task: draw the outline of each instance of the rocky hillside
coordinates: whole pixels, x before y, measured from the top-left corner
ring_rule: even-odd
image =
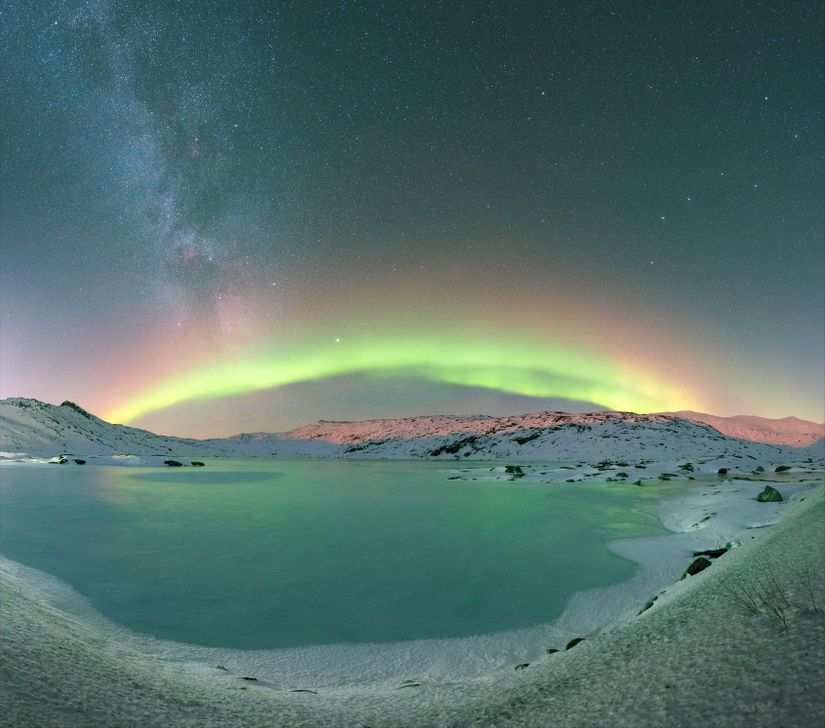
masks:
[[[343,457],[473,459],[569,460],[593,461],[620,458],[660,460],[686,458],[743,456],[771,462],[786,457],[799,458],[799,450],[727,437],[709,425],[668,415],[640,415],[622,412],[606,412],[579,414],[543,412],[509,417],[418,417],[399,420],[376,420],[357,422],[321,422],[287,433],[288,437],[303,440],[320,440],[339,445]]]

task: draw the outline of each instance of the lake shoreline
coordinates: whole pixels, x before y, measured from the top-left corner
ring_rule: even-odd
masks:
[[[385,703],[388,710],[397,703],[400,693],[407,695],[400,703],[420,704],[421,695],[441,696],[452,709],[465,701],[475,702],[489,691],[516,689],[528,676],[574,657],[577,651],[590,652],[595,646],[647,618],[635,619],[640,601],[663,592],[649,613],[665,610],[696,582],[702,579],[702,575],[674,583],[673,575],[685,562],[685,552],[696,545],[711,547],[732,532],[738,533],[744,548],[736,548],[718,560],[719,565],[737,560],[774,528],[752,528],[779,517],[782,511],[795,510],[809,488],[801,488],[790,504],[777,507],[773,504],[756,504],[750,492],[729,492],[715,496],[709,486],[695,486],[683,497],[663,502],[661,516],[666,525],[693,525],[695,515],[701,512],[707,502],[712,502],[717,515],[703,527],[657,537],[618,540],[610,546],[625,558],[652,557],[631,582],[575,595],[556,625],[561,642],[541,645],[563,648],[564,635],[575,634],[589,638],[572,652],[534,658],[529,668],[519,673],[510,666],[493,671],[474,680],[435,680],[421,677],[412,669],[406,683],[394,684],[348,686],[335,691],[316,690],[310,676],[300,685],[279,685],[263,679],[247,681],[230,666],[225,670],[170,654],[160,655],[138,650],[112,633],[97,628],[78,616],[50,604],[43,591],[32,588],[20,570],[6,562],[2,570],[4,613],[18,605],[37,626],[36,631],[46,636],[49,652],[56,650],[68,659],[68,663],[81,662],[92,645],[104,645],[103,654],[114,656],[118,671],[137,671],[145,678],[148,671],[171,692],[206,691],[222,705],[228,694],[255,692],[255,700],[284,700],[300,714],[310,696],[316,701],[314,709],[347,715],[355,704]],[[20,687],[22,660],[20,635],[13,629],[4,635],[4,672],[13,677],[11,683]],[[591,621],[600,610],[612,611],[612,620],[600,635],[588,633],[580,617],[587,612],[582,608],[589,599]],[[74,676],[89,681],[89,690],[103,689],[109,682],[111,666],[101,673],[104,661],[85,675]],[[51,675],[31,687],[36,691],[64,687],[66,675]],[[8,685],[3,692],[3,703],[18,704],[22,696]],[[312,724],[295,713],[295,725]],[[752,510],[750,514],[740,512],[745,499]],[[670,542],[670,553],[663,559],[663,544]],[[754,489],[754,483],[742,483],[737,488]],[[705,574],[718,571],[716,562]],[[141,702],[144,698],[136,693],[131,699]],[[617,586],[626,600],[617,599]],[[754,522],[754,512],[764,517]],[[377,652],[370,659],[383,659]],[[658,589],[663,580],[669,587]],[[37,725],[58,725],[47,721]],[[19,600],[29,604],[25,609]]]

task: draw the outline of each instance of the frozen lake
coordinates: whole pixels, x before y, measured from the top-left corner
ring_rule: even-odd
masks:
[[[445,463],[317,461],[209,460],[205,468],[141,468],[94,466],[3,466],[0,472],[0,551],[8,558],[51,574],[71,585],[103,615],[141,635],[210,647],[257,649],[466,637],[545,624],[560,615],[572,593],[624,581],[636,568],[604,547],[613,538],[663,533],[663,528],[650,513],[659,496],[632,486],[612,484],[539,485],[515,482],[451,481]]]

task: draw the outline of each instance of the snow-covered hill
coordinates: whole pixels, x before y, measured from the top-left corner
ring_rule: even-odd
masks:
[[[67,453],[95,456],[133,455],[175,458],[189,456],[326,457],[363,458],[433,458],[446,460],[515,459],[522,461],[578,461],[594,463],[605,460],[672,461],[680,459],[747,458],[766,463],[797,462],[811,456],[817,461],[823,456],[816,445],[803,449],[767,444],[726,436],[707,424],[669,415],[640,415],[624,412],[603,412],[580,414],[545,412],[505,417],[473,416],[428,416],[389,420],[370,420],[355,422],[320,422],[285,433],[250,433],[222,439],[198,440],[156,435],[148,431],[107,423],[69,401],[57,406],[30,399],[16,398],[0,401],[0,452],[45,456]]]
[[[707,424],[728,436],[752,441],[797,447],[805,447],[821,441],[825,436],[825,424],[816,423],[793,417],[787,417],[779,419],[771,419],[755,416],[740,415],[728,417],[723,417],[690,411],[677,411],[664,414]]]
[[[245,433],[225,438],[212,439],[202,441],[204,445],[238,456],[266,457],[270,456],[293,457],[299,458],[308,457],[335,457],[341,454],[341,449],[339,445],[320,439],[303,439],[293,438],[290,434],[260,433]]]
[[[107,423],[68,400],[57,406],[33,399],[11,398],[0,401],[0,452],[50,456],[61,453],[88,455],[134,454],[139,455],[205,455],[214,451],[196,440],[157,435],[144,430]]]
[[[59,405],[48,404],[35,399],[11,398],[0,401],[0,452],[6,460],[20,454],[38,457],[51,457],[63,453],[81,456],[154,456],[175,459],[191,456],[258,456],[323,457],[337,454],[340,447],[321,441],[302,441],[275,434],[264,433],[239,435],[224,439],[201,440],[160,435],[136,428],[108,423],[85,410],[73,402],[66,401]],[[137,465],[141,460],[131,460]]]
[[[469,459],[570,460],[596,461],[615,458],[661,460],[688,458],[712,458],[738,455],[768,462],[780,461],[784,458],[800,459],[800,450],[727,437],[709,425],[668,415],[640,415],[624,412],[604,412],[580,414],[543,412],[500,418],[481,416],[446,417],[442,416],[354,422],[321,422],[288,432],[288,437],[303,440],[321,440],[340,445],[344,457]]]

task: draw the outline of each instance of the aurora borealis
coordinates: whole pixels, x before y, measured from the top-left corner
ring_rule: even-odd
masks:
[[[825,283],[823,8],[815,3],[319,2],[17,2],[3,6],[0,234],[0,395],[75,401],[107,419],[180,435],[227,435],[240,429],[280,430],[321,418],[386,417],[445,412],[496,414],[538,408],[670,410],[824,419]]]

